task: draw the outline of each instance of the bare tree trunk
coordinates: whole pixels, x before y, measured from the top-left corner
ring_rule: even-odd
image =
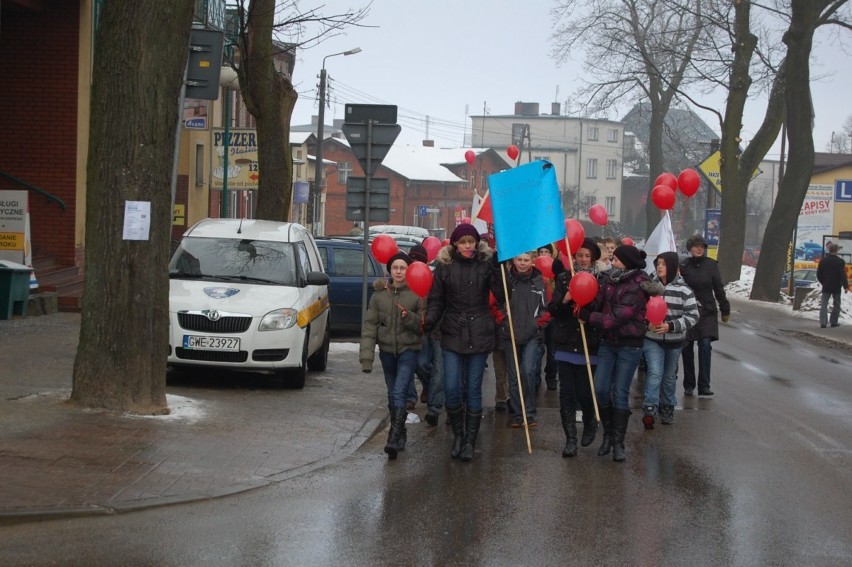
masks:
[[[142,413],[168,413],[165,392],[166,356],[168,345],[168,282],[167,269],[171,224],[171,176],[175,147],[179,95],[187,59],[193,0],[148,0],[144,2],[105,2],[97,36],[93,76],[86,204],[86,274],[79,346],[74,364],[72,400],[84,406]],[[148,240],[123,240],[125,202],[141,201],[150,203],[150,234]]]
[[[669,105],[652,98],[651,103],[651,116],[649,122],[649,140],[648,144],[649,166],[649,185],[646,202],[646,226],[645,237],[649,236],[656,227],[660,220],[660,211],[654,204],[651,197],[651,193],[654,187],[654,181],[664,170],[663,133],[665,125],[665,119]],[[651,81],[652,87],[655,81]]]
[[[240,36],[241,65],[239,69],[242,91],[248,111],[256,118],[258,142],[258,166],[259,174],[256,218],[277,221],[289,221],[292,196],[293,176],[293,166],[289,140],[291,116],[298,96],[287,73],[276,69],[274,56],[273,35],[275,8],[275,0],[253,0],[247,13],[245,33]]]
[[[783,41],[787,45],[785,103],[789,148],[789,157],[785,174],[762,241],[761,252],[750,297],[757,300],[777,301],[780,294],[779,282],[784,269],[787,251],[812,175],[814,156],[814,147],[812,131],[813,110],[810,89],[809,61],[813,36],[820,14],[828,0],[793,0],[791,22]]]

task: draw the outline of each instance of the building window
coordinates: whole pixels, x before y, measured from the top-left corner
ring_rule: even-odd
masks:
[[[587,140],[592,141],[597,141],[598,139],[598,128],[595,126],[589,126],[587,132]]]
[[[470,187],[474,189],[476,189],[477,170],[472,170],[471,172],[470,183]]]
[[[551,160],[549,156],[534,156],[533,160],[542,160],[546,161],[551,162]]]
[[[587,165],[586,178],[593,179],[597,178],[597,166],[598,162],[597,158],[589,158],[587,161]]]
[[[195,161],[195,186],[203,186],[204,182],[204,145],[200,144],[196,144]]]
[[[617,179],[617,160],[611,159],[606,159],[606,179]]]
[[[615,212],[616,198],[613,196],[606,196],[605,199],[605,206],[608,216],[614,216]]]
[[[352,162],[346,161],[338,162],[338,184],[346,184],[349,177],[353,170]]]
[[[526,125],[521,123],[512,123],[512,134],[511,138],[513,143],[511,144],[520,145],[524,135]]]
[[[618,141],[618,129],[610,129],[609,128],[608,133],[607,141],[611,143],[617,143]]]

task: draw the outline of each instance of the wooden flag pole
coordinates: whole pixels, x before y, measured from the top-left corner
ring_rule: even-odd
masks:
[[[519,366],[512,319],[509,296],[507,286],[505,269],[506,270],[505,264],[501,263],[501,276],[504,294],[506,310],[509,326],[511,342],[512,346],[513,358],[518,383],[519,395],[521,406],[521,411],[523,418],[524,427],[528,449],[528,453],[532,454],[531,442],[525,408],[524,394]]]
[[[590,358],[585,330],[585,323],[578,320],[580,328],[581,336],[585,355],[587,372],[590,385],[596,421],[601,422],[595,387],[593,374],[591,369]],[[568,259],[570,271],[573,279],[575,273],[574,264],[569,241],[567,235],[565,237],[565,245],[568,252]]]

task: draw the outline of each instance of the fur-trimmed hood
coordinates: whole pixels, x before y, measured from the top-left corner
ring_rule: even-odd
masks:
[[[435,257],[435,262],[446,264],[451,264],[460,257],[457,253],[454,245],[446,245],[440,249],[436,258]],[[480,261],[491,261],[494,251],[489,247],[487,243],[481,241],[478,243],[476,259]]]

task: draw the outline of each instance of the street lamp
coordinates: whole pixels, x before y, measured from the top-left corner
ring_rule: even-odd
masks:
[[[239,85],[237,72],[230,66],[223,66],[220,73],[220,86],[225,87],[224,102],[224,119],[223,162],[223,181],[221,201],[221,218],[229,218],[228,207],[228,195],[229,157],[229,130],[231,118],[230,113],[231,100],[230,93],[232,88],[239,89]],[[228,44],[226,48],[229,60],[232,58],[231,54],[232,44]]]
[[[325,61],[330,57],[342,55],[347,56],[361,52],[360,46],[347,51],[324,56],[320,75],[319,96],[319,106],[317,136],[317,143],[315,159],[315,175],[313,195],[310,200],[310,215],[312,233],[316,235],[318,201],[321,193],[322,173],[322,146],[324,134],[324,117],[327,74],[326,76]]]

